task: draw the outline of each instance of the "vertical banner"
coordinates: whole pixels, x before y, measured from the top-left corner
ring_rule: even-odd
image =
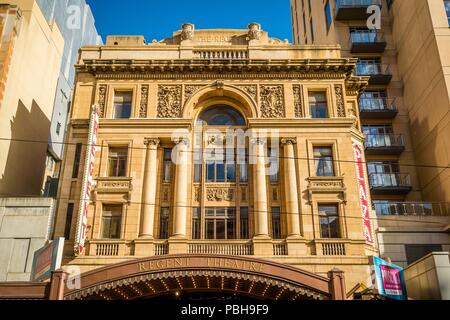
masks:
[[[94,184],[93,175],[95,158],[100,116],[98,107],[94,105],[91,112],[88,137],[88,142],[86,152],[85,169],[83,175],[81,194],[80,198],[76,234],[74,248],[75,255],[80,255],[83,253],[85,246],[85,241],[87,233],[87,221],[92,188]]]
[[[373,257],[372,264],[374,271],[374,278],[375,286],[378,292],[378,294],[387,298],[397,300],[407,300],[408,298],[406,289],[406,285],[404,277],[404,271],[401,267],[391,263],[383,260],[377,257]]]
[[[353,143],[353,147],[356,164],[357,176],[358,182],[359,196],[362,213],[364,233],[366,241],[369,245],[374,245],[373,232],[372,224],[370,214],[370,205],[368,195],[368,190],[365,177],[365,165],[363,159],[362,149],[357,143]]]

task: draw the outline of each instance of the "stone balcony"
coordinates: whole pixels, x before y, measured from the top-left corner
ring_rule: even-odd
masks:
[[[299,256],[295,253],[289,253],[289,241],[283,240],[269,240],[266,242],[269,249],[263,254],[259,253],[255,255],[255,246],[259,244],[251,240],[233,240],[229,241],[211,240],[187,240],[177,242],[176,254],[204,254],[219,255],[242,256],[253,256],[278,257]],[[133,241],[117,240],[91,240],[88,245],[87,256],[105,257],[154,256],[173,254],[171,248],[172,240],[137,240]],[[317,239],[312,241],[301,240],[305,248],[305,256],[326,256],[330,257],[343,256],[364,256],[364,240],[334,239]],[[182,243],[184,249],[180,251],[180,243]]]

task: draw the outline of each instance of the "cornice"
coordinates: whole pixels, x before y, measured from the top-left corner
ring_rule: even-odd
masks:
[[[82,64],[75,65],[78,73],[91,73],[98,78],[109,79],[187,79],[196,78],[211,79],[219,77],[226,79],[234,78],[261,79],[267,78],[272,79],[276,78],[285,79],[339,79],[348,78],[354,71],[357,59],[353,58],[343,59],[278,59],[274,60],[266,59],[188,59],[166,60],[134,60],[130,59],[112,60],[102,60],[85,59]]]

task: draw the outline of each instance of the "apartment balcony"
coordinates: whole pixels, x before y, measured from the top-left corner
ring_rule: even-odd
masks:
[[[336,0],[336,15],[335,20],[365,20],[370,16],[367,12],[367,8],[372,5],[377,5],[381,7],[381,0]]]
[[[398,113],[398,109],[395,103],[395,99],[377,98],[362,98],[359,100],[360,114],[361,119],[371,119],[375,118],[384,119],[394,119]]]
[[[365,149],[367,155],[399,155],[405,151],[405,145],[403,135],[382,134],[384,135],[367,135],[367,139],[365,143]]]
[[[379,32],[371,30],[365,30],[359,31],[351,32],[350,37],[350,51],[355,54],[360,53],[381,53],[385,51],[387,44],[385,38],[384,33]]]
[[[356,72],[356,76],[368,76],[370,77],[369,81],[369,85],[387,85],[391,82],[392,78],[392,74],[390,65],[386,65],[378,63],[369,63],[361,61],[357,63]]]
[[[416,202],[390,202],[388,201],[384,202],[374,202],[373,206],[375,211],[377,215],[382,216],[423,216],[442,217],[446,217],[450,216],[450,203],[438,203]]]
[[[372,174],[369,176],[369,180],[372,194],[377,195],[406,195],[412,190],[411,179],[409,174],[392,173],[385,173],[383,174]]]

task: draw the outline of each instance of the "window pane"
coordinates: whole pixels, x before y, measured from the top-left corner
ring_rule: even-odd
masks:
[[[165,207],[163,208],[161,208],[160,215],[160,222],[159,235],[159,239],[168,239],[169,235],[169,208]]]
[[[227,167],[227,182],[235,182],[236,180],[236,174],[235,165],[233,164],[228,164]]]
[[[220,239],[225,239],[225,220],[219,219],[217,219],[216,222],[216,239],[222,240]]]
[[[340,238],[340,234],[339,219],[338,209],[337,205],[320,205],[319,208],[321,235],[322,238]]]
[[[194,167],[194,182],[201,182],[202,172],[202,165],[200,164],[195,164]]]
[[[227,220],[227,239],[234,239],[236,238],[235,234],[235,219],[233,218]]]
[[[225,180],[225,165],[220,163],[219,162],[216,166],[216,182],[224,182]]]
[[[214,239],[214,220],[206,220],[205,232],[206,238],[207,239]]]
[[[314,148],[315,167],[316,175],[317,176],[334,176],[334,167],[332,153],[332,148],[328,147],[322,147],[318,148]]]
[[[200,208],[193,208],[192,217],[192,239],[200,239]]]
[[[281,239],[281,215],[280,208],[278,207],[273,207],[272,210],[272,225],[273,239]]]
[[[102,220],[102,238],[107,239],[120,239],[121,225],[122,206],[110,206],[106,205],[103,207]]]
[[[214,163],[212,164],[208,164],[207,167],[207,178],[208,182],[214,182],[215,180],[215,165]]]
[[[71,229],[73,216],[74,206],[74,204],[73,203],[69,203],[68,206],[66,219],[64,236],[66,240],[69,240],[70,238]]]
[[[240,210],[240,238],[243,239],[247,239],[249,238],[248,221],[248,207],[241,207]]]
[[[109,151],[109,168],[108,172],[110,177],[125,177],[127,174],[127,172],[128,150],[127,148],[110,148]]]
[[[117,91],[115,92],[114,103],[114,118],[117,119],[124,119],[129,118],[131,117],[132,101],[132,93],[131,91],[123,92]]]

